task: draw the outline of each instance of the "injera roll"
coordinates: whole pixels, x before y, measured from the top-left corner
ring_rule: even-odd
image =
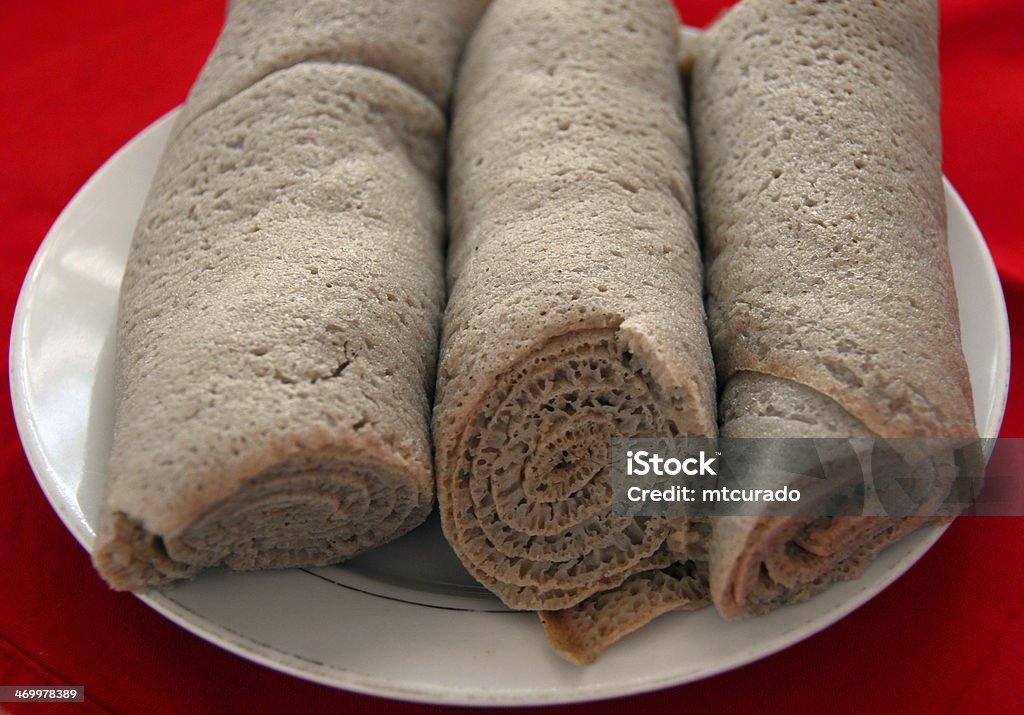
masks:
[[[468,570],[513,609],[565,609],[642,573],[665,569],[692,558],[687,547],[693,526],[685,519],[619,517],[611,513],[610,451],[613,437],[707,435],[715,432],[713,372],[704,319],[700,262],[695,238],[688,138],[675,62],[677,20],[668,2],[498,0],[491,5],[468,46],[455,91],[449,167],[449,301],[445,313],[434,420],[439,503],[445,535]]]
[[[122,285],[117,341],[114,439],[94,562],[112,587],[136,590],[163,585],[219,563],[241,570],[335,563],[407,531],[425,518],[434,500],[428,421],[443,292],[442,257],[443,220],[440,195],[445,122],[436,104],[398,79],[377,70],[342,64],[305,63],[273,73],[192,120],[166,149],[134,236]]]
[[[937,11],[934,3],[915,0],[897,3],[744,0],[701,36],[693,69],[691,99],[708,288],[709,325],[718,372],[722,436],[937,438],[976,438],[970,382],[960,340],[957,303],[947,245],[938,110]],[[726,618],[755,613],[808,597],[835,580],[854,577],[882,547],[929,520],[927,509],[919,517],[839,517],[814,520],[776,517],[727,517],[716,520],[711,545],[711,597]],[[938,508],[944,495],[937,493],[927,508]]]

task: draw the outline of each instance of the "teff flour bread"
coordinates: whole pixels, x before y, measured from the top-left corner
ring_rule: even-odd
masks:
[[[428,422],[442,300],[444,134],[456,61],[486,2],[463,0],[382,3],[235,1],[219,42],[180,116],[138,227],[123,285],[117,352],[117,424],[94,562],[117,589],[161,586],[219,563],[240,569],[334,563],[403,533],[423,520],[433,501],[436,457],[441,516],[449,541],[472,574],[514,608],[539,610],[554,649],[572,662],[589,662],[608,644],[667,610],[715,604],[729,618],[807,598],[833,580],[855,576],[878,550],[929,519],[805,519],[630,519],[610,514],[609,451],[613,436],[713,435],[716,430],[715,382],[705,322],[684,100],[677,74],[677,21],[667,0],[496,0],[470,45],[457,87],[449,162],[448,304],[444,319],[431,445]],[[725,436],[974,436],[970,387],[959,343],[955,296],[945,243],[938,127],[934,4],[743,0],[689,52],[711,333],[722,390],[718,421]]]
[[[611,513],[610,439],[638,435],[705,435],[714,434],[714,384],[703,310],[700,260],[695,235],[687,132],[677,71],[677,18],[668,2],[498,0],[491,5],[466,50],[453,105],[449,189],[451,236],[448,264],[449,301],[445,316],[434,417],[439,504],[447,537],[470,572],[514,609],[565,609],[641,574],[692,561],[689,520],[619,518]],[[638,583],[643,588],[598,600],[603,632],[566,639],[565,628],[579,629],[595,610],[549,617],[553,637],[584,660],[594,656],[589,641],[605,642],[638,617],[625,613],[650,593],[652,604],[670,590],[674,605],[702,605],[702,586],[692,569],[680,568]]]
[[[419,3],[416,13],[436,12],[449,31],[420,38],[415,47],[433,59],[429,72],[417,66],[422,57],[375,48],[377,64],[423,80],[421,89],[379,69],[364,67],[359,25],[325,58],[321,27],[365,17],[367,34],[384,30],[362,3],[311,3],[293,15],[282,4],[239,0],[174,132],[137,227],[122,287],[116,363],[117,393],[114,442],[94,560],[103,576],[118,589],[157,587],[220,563],[239,569],[334,563],[395,537],[423,521],[432,506],[434,488],[428,420],[443,292],[440,181],[443,174],[446,93],[456,58],[475,18],[466,1]],[[251,19],[264,16],[271,24],[254,35]],[[318,8],[326,13],[319,26],[308,14]]]
[[[926,0],[895,2],[744,0],[700,36],[693,67],[692,108],[708,286],[709,324],[722,394],[719,409],[723,436],[848,436],[976,438],[971,388],[960,340],[957,302],[947,245],[938,109],[937,8]],[[711,587],[716,606],[727,617],[760,612],[810,595],[835,580],[855,576],[880,548],[927,520],[927,511],[919,517],[896,519],[866,517],[819,520],[732,517],[716,519],[711,549]]]

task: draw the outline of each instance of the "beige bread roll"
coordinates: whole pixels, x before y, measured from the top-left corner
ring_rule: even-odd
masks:
[[[375,68],[394,75],[430,98],[444,112],[447,108],[455,66],[467,38],[487,4],[485,0],[230,0],[224,27],[203,71],[192,88],[179,126],[187,125],[191,120],[273,72],[310,61],[354,64]]]
[[[871,505],[866,503],[863,516],[715,516],[710,548],[712,596],[719,611],[728,618],[764,613],[776,607],[806,600],[835,581],[857,578],[881,549],[922,525],[946,518],[938,515],[955,474],[950,454],[940,451],[924,466],[939,473],[932,493],[915,511],[918,515],[897,517],[872,515]],[[721,433],[724,438],[873,438],[877,436],[836,402],[814,390],[796,382],[754,372],[739,372],[730,380],[720,399]],[[874,514],[886,513],[876,507]]]
[[[398,536],[424,521],[434,494],[429,416],[443,294],[443,219],[439,183],[443,174],[446,98],[456,59],[475,18],[466,1],[409,4],[408,27],[383,20],[403,10],[394,3],[267,3],[233,2],[227,26],[172,136],[137,227],[122,285],[116,363],[117,397],[113,448],[93,562],[114,588],[139,590],[167,584],[219,563],[239,570],[335,563]],[[351,64],[366,61],[394,73]],[[385,29],[402,35],[384,42]],[[331,31],[347,27],[331,45]]]
[[[935,3],[922,0],[892,3],[744,0],[715,23],[700,39],[693,68],[692,107],[707,268],[710,332],[721,386],[720,415],[723,436],[939,438],[976,439],[971,387],[960,340],[957,303],[947,245],[938,111],[937,14]],[[945,498],[939,489],[914,518],[842,517],[817,519],[728,517],[716,520],[711,548],[711,596],[725,617],[756,613],[807,597],[835,580],[855,576],[880,548],[925,522]],[[935,455],[934,469],[947,473],[949,455]]]
[[[695,238],[688,138],[676,69],[677,18],[665,0],[624,3],[607,0],[498,0],[491,5],[468,46],[455,91],[449,170],[449,301],[445,313],[434,420],[439,506],[446,536],[469,571],[513,609],[564,610],[648,571],[652,603],[673,586],[652,576],[678,564],[677,582],[694,573],[693,526],[687,519],[622,517],[611,513],[610,451],[613,437],[707,435],[715,432],[714,380],[704,320],[699,252]],[[632,604],[633,590],[599,599],[602,612]],[[582,633],[570,650],[587,650],[594,634]]]

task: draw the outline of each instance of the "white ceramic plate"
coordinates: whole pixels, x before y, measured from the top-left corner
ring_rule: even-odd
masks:
[[[509,612],[465,573],[444,542],[436,520],[398,541],[341,567],[240,574],[214,571],[167,593],[141,597],[146,603],[191,632],[258,663],[332,686],[403,699],[441,703],[530,704],[590,700],[652,690],[709,676],[772,654],[828,626],[873,597],[911,566],[941,535],[940,529],[920,531],[884,552],[860,580],[835,586],[809,602],[740,623],[724,623],[712,610],[670,614],[611,648],[588,668],[567,665],[550,651],[535,615]],[[112,428],[112,362],[117,294],[131,235],[172,122],[173,113],[154,123],[117,153],[87,183],[61,214],[38,251],[24,284],[13,324],[10,367],[14,408],[25,449],[42,488],[60,517],[87,550],[92,546]],[[976,412],[984,435],[996,436],[1005,405],[1009,365],[1009,339],[1005,306],[994,266],[975,224],[957,194],[947,185],[951,252],[956,273],[966,353],[975,390]]]

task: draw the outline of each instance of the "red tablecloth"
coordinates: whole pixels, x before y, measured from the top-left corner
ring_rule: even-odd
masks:
[[[973,518],[959,520],[917,566],[876,599],[824,632],[765,661],[685,687],[601,704],[608,711],[657,712],[697,708],[746,711],[752,709],[915,710],[1024,710],[1024,518]],[[215,0],[3,0],[0,4],[0,246],[0,309],[8,336],[17,293],[32,256],[62,207],[109,155],[149,123],[181,101],[215,39],[224,9]],[[370,712],[425,712],[432,708],[332,690],[271,671],[218,649],[168,622],[130,595],[112,593],[94,573],[85,554],[49,507],[24,458],[6,395],[0,422],[0,684],[81,684],[87,688],[86,712],[175,713],[361,709]],[[1008,302],[1018,368],[1024,340],[1024,250],[1018,236],[1024,169],[1024,43],[1024,3],[1019,0],[941,0],[946,173],[970,207],[997,261]],[[1003,436],[1024,436],[1024,392],[1017,369]],[[704,26],[726,4],[725,0],[678,0],[687,22]],[[12,712],[66,711],[68,706],[0,705]],[[578,705],[562,712],[584,712]]]

